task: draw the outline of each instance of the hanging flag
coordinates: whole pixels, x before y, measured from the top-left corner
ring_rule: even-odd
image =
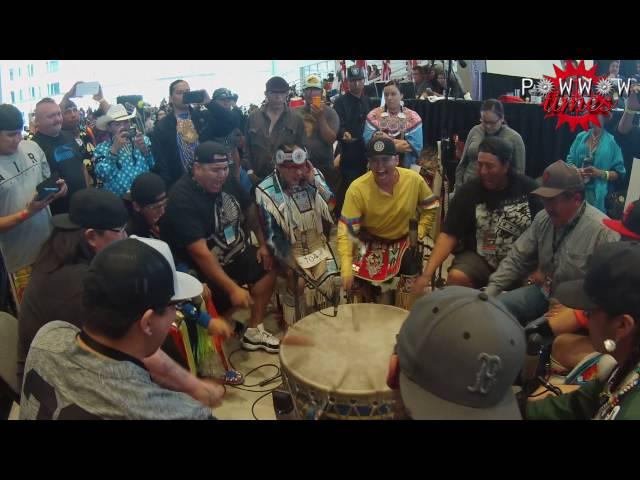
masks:
[[[483,98],[482,91],[482,73],[487,72],[486,64],[486,60],[471,60],[471,95],[473,100],[480,100]]]
[[[383,60],[382,71],[382,81],[386,81],[390,80],[391,76],[391,60]]]
[[[411,81],[413,81],[413,68],[418,65],[418,60],[408,60],[406,61],[407,69],[407,78]]]
[[[335,60],[335,64],[334,71],[335,69],[335,74],[332,86],[331,87],[331,91],[336,93],[333,93],[334,95],[339,94],[341,85],[341,80],[342,76],[341,69],[341,61],[337,60]]]
[[[347,75],[346,60],[340,60],[340,76],[339,74],[340,82],[339,86],[341,91],[345,93],[346,93],[348,89]]]
[[[365,85],[369,83],[368,74],[367,61],[365,60],[355,60],[355,65],[363,69],[364,73],[364,81]]]

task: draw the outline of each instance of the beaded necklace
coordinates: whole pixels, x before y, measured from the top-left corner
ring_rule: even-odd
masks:
[[[621,399],[628,393],[640,384],[640,366],[637,366],[631,373],[627,382],[626,382],[614,392],[612,392],[612,382],[616,375],[618,369],[613,373],[600,395],[601,406],[596,416],[597,419],[612,420],[616,417],[620,410]]]
[[[182,114],[176,116],[177,143],[180,157],[185,171],[189,171],[193,163],[195,156],[195,150],[198,145],[198,134],[188,113]]]

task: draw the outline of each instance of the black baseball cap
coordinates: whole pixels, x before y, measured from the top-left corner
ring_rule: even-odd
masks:
[[[233,93],[228,89],[226,88],[219,88],[214,91],[212,96],[212,100],[221,99],[233,99],[234,97]]]
[[[52,224],[57,228],[65,230],[76,230],[84,228],[90,228],[98,230],[108,230],[123,227],[129,218],[124,202],[116,195],[108,190],[92,188],[86,188],[76,192],[71,198],[69,213],[55,215],[51,219]]]
[[[76,109],[78,108],[76,103],[70,100],[67,100],[64,111],[71,109]]]
[[[559,302],[571,308],[586,310],[601,308],[610,314],[640,313],[640,242],[634,241],[620,241],[605,244],[597,247],[587,261],[587,272],[583,279],[563,283],[558,286],[555,295]]]
[[[141,206],[151,205],[160,201],[166,198],[166,185],[164,180],[158,175],[152,172],[145,172],[136,177],[132,184],[130,192],[123,195],[123,199],[129,201],[135,201]]]
[[[396,155],[397,153],[395,146],[395,144],[391,138],[385,135],[374,135],[369,142],[367,146],[367,157],[371,158],[372,157],[384,155]]]
[[[619,233],[623,236],[636,240],[640,240],[640,200],[636,200],[628,205],[624,212],[622,220],[603,219],[603,223],[609,228]]]
[[[202,293],[202,284],[195,278],[185,273],[176,271],[174,260],[168,245],[160,240],[133,236],[112,243],[96,255],[92,261],[84,281],[84,288],[90,292],[92,298],[100,298],[116,309],[122,309],[142,311],[151,308],[167,306],[170,302],[177,302],[195,297]]]
[[[0,104],[0,131],[11,131],[22,130],[24,122],[21,112],[15,106],[8,104]]]
[[[289,92],[290,88],[288,83],[283,77],[276,76],[269,79],[266,83],[266,92]]]
[[[358,66],[353,65],[347,69],[347,80],[358,79],[363,79],[365,78],[365,74],[364,69]]]
[[[195,152],[195,161],[202,164],[207,163],[226,162],[230,161],[230,151],[228,147],[220,143],[212,141],[206,141],[198,145]]]

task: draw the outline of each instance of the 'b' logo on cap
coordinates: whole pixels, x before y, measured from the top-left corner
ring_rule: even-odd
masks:
[[[479,392],[486,395],[492,388],[497,381],[497,375],[502,368],[502,363],[500,357],[496,355],[491,355],[484,353],[482,353],[477,357],[481,365],[476,375],[476,381],[475,385],[467,387],[468,391],[474,393]]]
[[[378,152],[382,152],[384,150],[385,146],[383,141],[376,141],[373,146],[374,151]]]

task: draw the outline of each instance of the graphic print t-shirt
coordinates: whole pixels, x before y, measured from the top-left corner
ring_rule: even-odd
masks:
[[[68,188],[68,193],[50,204],[51,215],[63,213],[68,213],[70,200],[75,192],[86,187],[86,182],[84,174],[84,168],[82,156],[77,142],[69,132],[62,131],[57,137],[51,137],[37,132],[33,139],[44,151],[52,174],[59,173],[60,177],[64,179]]]
[[[537,187],[536,182],[528,177],[517,174],[512,177],[509,185],[505,190],[494,192],[486,190],[479,179],[475,179],[462,186],[452,200],[443,228],[443,232],[458,238],[458,251],[469,250],[474,251],[484,258],[491,267],[495,269],[508,252],[514,242],[529,226],[541,206],[535,197],[528,194]]]

